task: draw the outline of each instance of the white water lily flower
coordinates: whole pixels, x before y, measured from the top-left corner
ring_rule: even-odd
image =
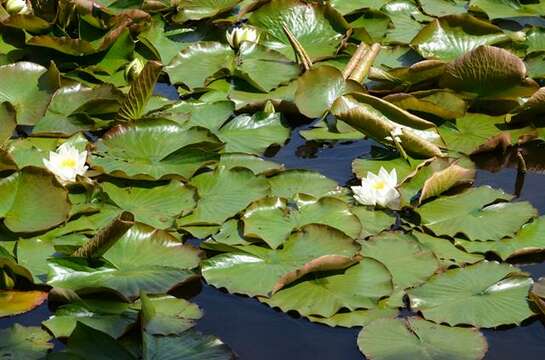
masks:
[[[27,4],[25,0],[8,0],[6,3],[6,9],[9,14],[24,14],[28,12],[28,8]]]
[[[81,152],[71,145],[64,144],[58,147],[57,152],[50,152],[49,159],[44,159],[43,162],[46,168],[53,173],[62,184],[65,184],[75,182],[77,175],[83,176],[88,168],[85,164],[87,156],[87,151]]]
[[[258,42],[260,34],[258,32],[255,28],[248,26],[244,26],[240,27],[237,27],[230,31],[227,31],[226,36],[227,40],[233,49],[238,49],[242,41]]]
[[[360,203],[364,205],[378,205],[385,207],[395,208],[399,207],[400,195],[396,188],[397,184],[397,173],[395,168],[389,174],[382,166],[377,176],[373,172],[368,172],[367,177],[362,179],[362,186],[355,186],[351,188],[354,193],[354,198]]]

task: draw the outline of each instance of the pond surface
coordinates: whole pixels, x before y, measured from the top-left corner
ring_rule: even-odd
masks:
[[[216,335],[232,348],[241,360],[293,360],[347,360],[363,358],[355,341],[360,328],[335,328],[313,323],[295,314],[287,314],[269,307],[252,298],[233,295],[202,283],[192,300],[204,310],[204,317],[197,323],[197,329],[204,333]],[[294,128],[290,141],[269,159],[283,164],[289,169],[298,168],[318,171],[344,185],[353,181],[351,163],[353,159],[370,153],[373,142],[369,141],[340,142],[333,145],[307,142],[299,136],[299,130],[304,129],[307,125]],[[481,329],[488,341],[489,349],[485,359],[494,360],[508,360],[518,358],[529,360],[542,360],[545,341],[545,325],[535,318],[526,322],[520,327],[505,327],[495,330]],[[514,192],[517,174],[516,166],[490,170],[481,169],[477,172],[476,185],[488,185],[502,189],[510,194]],[[543,189],[545,174],[531,171],[526,175],[520,196],[520,200],[529,200],[541,213],[545,213],[545,193]],[[52,314],[45,304],[36,309],[23,315],[0,319],[0,329],[15,323],[38,326]],[[518,266],[531,273],[534,280],[545,275],[545,263],[542,258],[519,260]],[[490,169],[491,163],[504,162],[493,158],[495,155],[487,155],[486,158],[476,159],[477,165]],[[545,146],[530,146],[528,157],[538,162]],[[57,341],[56,348],[61,348],[62,344]]]

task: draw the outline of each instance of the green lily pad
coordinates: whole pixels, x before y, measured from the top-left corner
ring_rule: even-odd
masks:
[[[223,100],[223,101],[208,102],[198,101],[179,101],[175,104],[161,111],[153,113],[153,117],[159,117],[168,119],[176,122],[184,126],[198,126],[206,128],[214,132],[220,128],[231,116],[234,110],[234,106],[232,102]]]
[[[27,312],[39,306],[46,300],[48,293],[41,291],[28,291],[6,290],[0,290],[0,317],[18,315]],[[2,352],[2,348],[0,345],[0,355]]]
[[[425,247],[420,245],[413,236],[399,232],[384,232],[365,241],[360,241],[362,248],[361,252],[366,256],[374,259],[384,264],[391,273],[395,294],[394,300],[398,300],[398,296],[402,295],[404,289],[416,286],[424,282],[433,275],[435,271],[439,269],[439,262],[433,253]]]
[[[425,90],[409,93],[398,93],[386,96],[382,98],[406,110],[430,114],[447,119],[455,119],[464,116],[467,106],[465,101],[452,91],[444,90]]]
[[[295,94],[295,102],[300,112],[308,117],[313,118],[322,116],[331,106],[338,97],[347,93],[363,91],[362,85],[352,80],[346,80],[343,76],[342,72],[335,68],[327,65],[322,65],[304,73],[297,81],[297,90]]]
[[[157,58],[164,64],[169,64],[179,51],[190,45],[187,43],[175,41],[168,37],[168,35],[165,31],[165,23],[159,14],[152,17],[149,27],[138,35],[138,39],[156,54]]]
[[[455,243],[467,251],[473,253],[483,253],[492,252],[500,256],[503,260],[522,255],[541,252],[545,251],[545,217],[541,216],[532,222],[523,226],[520,231],[512,237],[505,238],[495,241],[475,242],[457,238]]]
[[[486,13],[490,19],[531,16],[541,16],[545,11],[545,4],[540,1],[533,3],[524,3],[514,0],[470,0],[469,4],[470,10],[480,10]]]
[[[313,4],[298,0],[274,0],[262,6],[250,16],[249,20],[251,24],[263,30],[261,41],[265,46],[280,52],[292,60],[295,60],[293,50],[287,37],[283,30],[282,25],[286,26],[300,43],[310,58],[314,60],[334,55],[341,44],[344,34],[349,26],[339,13],[327,5]]]
[[[503,191],[495,190],[487,186],[474,188],[457,195],[439,198],[424,205],[417,209],[423,225],[439,236],[446,235],[452,237],[458,234],[463,234],[473,241],[498,240],[506,236],[510,236],[517,232],[521,226],[537,215],[537,211],[527,202],[505,202],[493,203],[499,200],[511,200],[512,196],[504,193]]]
[[[230,72],[234,64],[234,52],[229,46],[216,42],[209,42],[204,41],[195,43],[180,51],[164,69],[168,75],[172,84],[184,84],[191,88],[198,88],[206,85],[217,76],[224,70]]]
[[[18,324],[14,324],[10,328],[0,329],[0,356],[5,359],[21,359],[36,360],[43,359],[48,351],[53,348],[53,344],[50,343],[50,338],[49,334],[38,327],[25,327]]]
[[[17,119],[17,124],[22,125],[33,125],[37,123],[44,114],[53,94],[57,89],[57,85],[49,76],[50,74],[48,70],[40,65],[29,62],[20,62],[11,64],[0,66],[0,77],[2,81],[0,85],[0,102],[8,101],[15,108]]]
[[[315,260],[329,256],[338,256],[350,258],[357,252],[358,248],[352,240],[336,230],[320,225],[308,225],[301,230],[291,235],[284,245],[282,249],[274,250],[252,245],[248,246],[240,246],[237,251],[218,255],[203,261],[201,271],[206,281],[210,284],[217,287],[225,287],[229,292],[257,296],[267,296],[283,277],[302,268],[307,264]]]
[[[271,174],[282,171],[284,167],[280,164],[271,161],[265,160],[257,156],[253,155],[233,153],[228,154],[222,154],[219,162],[217,166],[223,166],[228,169],[239,168],[239,167],[248,169],[256,175],[265,174]]]
[[[365,309],[374,309],[378,307],[378,299],[391,295],[393,288],[391,274],[382,263],[370,258],[364,258],[361,262],[346,269],[332,272],[314,273],[307,276],[274,294],[270,299],[260,299],[272,307],[278,307],[285,312],[292,310],[306,316],[310,315],[326,317],[334,316],[342,307],[350,310]]]
[[[409,0],[396,0],[387,2],[381,9],[381,12],[387,15],[392,21],[393,25],[387,33],[385,41],[388,43],[409,44],[411,41],[418,33],[423,26],[419,21],[430,20],[432,19],[421,13],[421,12],[415,3]]]
[[[177,223],[179,226],[188,225],[194,225],[221,224],[226,220],[243,210],[252,202],[268,195],[269,191],[269,185],[264,177],[255,176],[251,171],[244,169],[236,169],[228,170],[222,167],[218,167],[215,171],[198,175],[191,180],[190,185],[197,189],[197,195],[198,197],[196,209],[189,215],[180,219]]]
[[[381,167],[390,172],[395,169],[398,176],[398,183],[402,183],[408,179],[418,168],[423,162],[423,160],[415,159],[410,157],[406,160],[396,154],[396,153],[384,151],[384,154],[379,154],[378,156],[370,158],[355,159],[352,163],[352,171],[359,179],[367,177],[369,172],[376,174],[378,174]]]
[[[477,329],[465,328],[453,328],[432,323],[415,317],[404,319],[382,319],[372,322],[361,331],[357,340],[358,346],[367,358],[379,360],[413,359],[440,360],[444,359],[479,360],[484,357],[488,349],[486,339]]]
[[[289,137],[291,131],[281,123],[281,113],[272,113],[258,112],[252,115],[243,114],[236,117],[225,124],[216,133],[219,138],[225,143],[225,152],[236,152],[260,155],[270,146],[276,144],[283,145]]]
[[[40,168],[27,167],[22,170],[0,180],[0,217],[4,219],[4,224],[12,232],[33,232],[45,230],[60,224],[68,219],[70,208],[67,190],[60,185],[53,175]]]
[[[249,42],[243,42],[239,49],[235,74],[240,77],[246,80],[257,89],[264,92],[268,92],[282,84],[285,84],[294,79],[299,75],[300,69],[298,65],[292,62],[285,56],[281,53],[258,44]]]
[[[305,201],[297,208],[290,208],[285,200],[280,198],[272,197],[257,201],[249,207],[242,217],[244,224],[244,237],[259,238],[266,242],[271,248],[275,249],[281,245],[289,236],[291,232],[304,226],[310,224],[319,224],[326,225],[341,231],[352,238],[357,238],[361,230],[361,226],[356,216],[351,213],[347,204],[340,200],[333,198],[323,198],[317,201]]]
[[[105,172],[114,176],[158,179],[170,175],[177,175],[188,179],[201,167],[214,161],[215,155],[199,149],[187,148],[191,145],[199,145],[211,144],[217,147],[218,139],[206,130],[201,128],[185,128],[174,122],[165,120],[143,120],[133,124],[120,125],[111,129],[96,144],[96,150],[91,158],[92,165],[101,169]],[[156,141],[160,135],[162,141]]]
[[[195,191],[191,188],[178,181],[172,181],[166,185],[140,187],[134,186],[119,186],[114,183],[102,183],[101,185],[103,190],[114,203],[121,208],[134,214],[137,221],[141,222],[160,229],[166,229],[172,227],[176,218],[191,211],[195,205],[194,195]]]
[[[428,234],[416,231],[413,231],[412,234],[418,241],[421,244],[425,247],[431,250],[440,261],[443,268],[447,268],[454,265],[461,266],[468,264],[474,264],[484,259],[484,256],[476,254],[470,254],[456,247],[450,240],[442,238],[435,237]],[[480,244],[480,242],[470,242],[473,244]]]
[[[61,88],[55,92],[45,114],[37,123],[33,130],[33,134],[44,134],[71,135],[79,131],[90,130],[95,130],[101,127],[102,123],[94,120],[92,115],[114,114],[117,112],[122,95],[117,89],[110,85],[105,85],[94,88],[85,87],[81,83],[76,85],[66,86]],[[92,114],[89,114],[83,110],[92,106]]]
[[[50,318],[42,323],[56,337],[70,337],[76,327],[79,322],[98,331],[105,333],[114,338],[119,338],[129,330],[138,320],[138,312],[133,309],[129,308],[129,304],[125,303],[106,300],[85,299],[84,301],[80,301],[60,306]]]
[[[386,318],[394,318],[398,315],[399,311],[396,309],[385,307],[374,308],[374,309],[350,311],[351,312],[340,312],[330,317],[308,316],[307,318],[312,322],[323,324],[333,327],[346,327],[348,328],[360,326],[366,326],[374,320]]]
[[[419,1],[419,3],[422,7],[423,11],[427,14],[433,16],[442,16],[451,15],[462,14],[466,13],[467,9],[466,10],[467,0],[456,0],[452,1],[448,0],[428,0],[426,1]]]
[[[366,238],[370,236],[376,235],[382,232],[382,231],[390,229],[396,222],[396,217],[393,215],[384,211],[379,210],[370,208],[365,206],[356,206],[351,208],[351,212],[358,218],[361,224],[362,229],[360,235],[361,238]]]
[[[178,6],[178,12],[174,18],[176,22],[182,23],[189,20],[199,20],[216,16],[217,15],[228,11],[235,7],[242,0],[186,0]]]
[[[484,261],[477,264],[450,270],[435,276],[422,286],[408,291],[412,310],[421,312],[426,319],[439,323],[446,323],[452,326],[459,324],[467,324],[482,327],[495,327],[500,325],[519,324],[524,320],[534,314],[529,305],[528,294],[533,282],[527,275],[511,265]]]
[[[451,15],[436,19],[425,27],[412,39],[411,44],[423,57],[443,60],[448,61],[453,60],[466,53],[482,45],[491,45],[509,40],[509,37],[503,33],[501,29],[490,23],[476,18],[467,14]]]
[[[178,335],[189,329],[195,325],[195,321],[202,317],[202,313],[198,306],[183,299],[179,299],[171,296],[149,297],[145,294],[141,294],[140,299],[143,315],[143,328],[146,333],[154,335]]]
[[[271,195],[287,199],[294,199],[298,193],[312,196],[318,198],[331,196],[332,197],[337,197],[345,192],[334,180],[333,180],[316,172],[304,170],[287,170],[268,179],[271,187]]]
[[[339,11],[342,15],[346,15],[357,11],[366,8],[376,9],[380,9],[388,0],[331,0],[330,2],[333,7]]]

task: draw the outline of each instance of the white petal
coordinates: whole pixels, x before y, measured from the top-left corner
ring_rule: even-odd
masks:
[[[364,205],[376,205],[376,197],[374,191],[368,188],[358,187],[360,186],[353,186],[355,187],[351,187],[351,188],[354,193],[354,198],[360,203]]]

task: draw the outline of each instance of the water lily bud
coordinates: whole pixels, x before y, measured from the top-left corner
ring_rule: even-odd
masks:
[[[19,14],[26,13],[28,10],[27,4],[25,0],[8,0],[6,3],[6,9],[9,14]]]
[[[526,41],[527,37],[525,32],[521,31],[517,31],[510,34],[510,38],[514,41],[518,42],[522,42]]]
[[[13,289],[15,285],[15,284],[14,280],[10,277],[6,271],[0,269],[0,289]]]
[[[140,59],[136,58],[130,62],[126,67],[125,72],[125,76],[127,80],[131,81],[137,78],[143,69],[145,65]]]
[[[244,41],[254,42],[258,42],[260,34],[258,32],[255,28],[248,26],[241,26],[243,27],[238,27],[226,33],[227,42],[228,41],[232,48],[237,49],[239,48],[240,44]]]
[[[265,105],[263,112],[269,114],[274,114],[275,112],[275,108],[273,103],[269,100],[268,100]]]

